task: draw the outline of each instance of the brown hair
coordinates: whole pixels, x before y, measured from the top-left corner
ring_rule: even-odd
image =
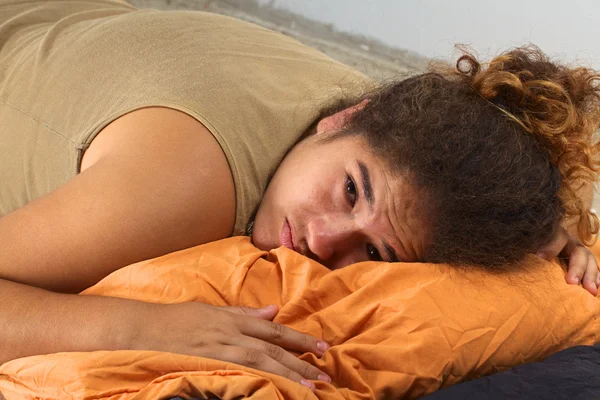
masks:
[[[351,115],[341,135],[362,135],[377,154],[385,160],[393,171],[405,174],[424,196],[428,205],[430,241],[422,261],[469,264],[498,267],[523,259],[526,254],[537,251],[550,242],[562,222],[567,218],[579,216],[579,236],[589,241],[598,230],[598,219],[590,213],[576,193],[583,183],[595,182],[599,169],[599,145],[593,134],[600,124],[600,77],[595,71],[584,68],[570,68],[551,62],[538,48],[531,46],[507,51],[483,67],[472,54],[466,53],[459,58],[455,68],[437,68],[431,72],[388,84],[364,96],[368,101],[363,109]]]

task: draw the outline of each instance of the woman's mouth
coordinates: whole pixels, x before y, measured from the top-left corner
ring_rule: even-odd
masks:
[[[281,245],[295,251],[295,248],[293,244],[292,234],[291,227],[286,217],[280,235],[280,241]]]

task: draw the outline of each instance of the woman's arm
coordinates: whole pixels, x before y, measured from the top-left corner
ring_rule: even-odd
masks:
[[[332,381],[323,372],[283,350],[285,348],[322,355],[324,351],[318,344],[317,339],[269,321],[277,314],[277,308],[252,309],[245,307],[219,307],[201,303],[155,304],[117,298],[60,294],[0,279],[0,325],[4,327],[0,332],[0,364],[21,357],[67,351],[125,350],[156,350],[211,358],[235,363],[281,375],[314,389],[314,385],[305,379]]]
[[[173,110],[153,108],[134,112],[110,124],[93,143],[88,151],[83,172],[59,189],[0,219],[0,327],[0,364],[18,357],[62,351],[81,351],[127,349],[143,349],[176,352],[230,361],[286,376],[298,382],[304,379],[317,379],[320,371],[286,352],[283,347],[322,355],[318,340],[269,321],[277,312],[276,308],[260,310],[218,307],[200,303],[161,305],[106,297],[78,296],[72,294],[94,284],[116,269],[135,262],[229,236],[233,228],[235,203],[233,182],[227,162],[217,142],[203,126],[189,116]],[[185,324],[181,324],[181,315],[189,315]],[[164,326],[176,326],[180,329],[165,330]]]
[[[53,192],[0,219],[0,278],[55,291],[75,293],[92,285],[113,271],[129,264],[185,248],[230,236],[233,228],[235,204],[233,182],[227,161],[217,142],[204,126],[192,118],[177,111],[161,108],[148,108],[131,113],[110,124],[93,142],[85,157],[85,170],[66,184]]]
[[[84,296],[61,294],[0,279],[0,322],[3,328],[0,332],[0,364],[17,358],[66,351],[82,351],[126,349],[134,334],[136,321],[144,303],[130,300],[106,297]]]

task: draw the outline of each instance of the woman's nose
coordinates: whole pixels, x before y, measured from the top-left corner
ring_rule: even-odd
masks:
[[[337,215],[333,214],[318,217],[310,221],[307,228],[307,243],[310,250],[320,261],[324,262],[330,260],[335,257],[339,257],[352,249],[356,249],[358,244],[357,241],[360,235],[359,228],[354,220],[345,215]]]

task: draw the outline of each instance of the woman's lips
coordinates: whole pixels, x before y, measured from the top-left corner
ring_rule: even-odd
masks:
[[[286,247],[292,250],[295,250],[293,243],[291,227],[287,219],[285,219],[280,235],[280,241],[281,245]]]

